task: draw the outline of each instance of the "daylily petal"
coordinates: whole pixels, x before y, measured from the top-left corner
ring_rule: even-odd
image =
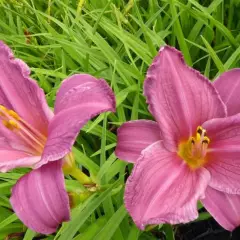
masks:
[[[147,120],[137,120],[135,121],[130,121],[125,123],[118,129],[117,140],[117,144],[115,152],[116,156],[121,159],[130,162],[136,162],[136,161],[139,157],[142,150],[153,143],[161,139],[161,135],[159,127],[157,123],[153,121]]]
[[[115,97],[111,89],[108,85],[106,81],[102,79],[97,79],[90,75],[86,74],[76,74],[64,80],[57,94],[55,104],[54,113],[57,114],[62,111],[70,108],[77,107],[80,105],[90,104],[104,104],[109,106],[113,109],[115,109]]]
[[[23,176],[12,189],[12,196],[10,201],[15,212],[20,219],[26,226],[35,231],[41,233],[46,234],[50,234],[56,231],[59,224],[70,219],[69,200],[64,184],[64,177],[62,171],[62,161],[57,161],[55,162],[49,163],[36,170],[33,170],[29,173]]]
[[[206,196],[205,199],[201,200],[204,206],[207,210],[216,220],[222,227],[230,231],[233,231],[236,227],[240,225],[240,195],[227,194],[209,187],[208,187],[205,192]]]
[[[125,204],[127,209],[138,227],[144,229],[145,225],[150,224],[171,223],[169,224],[185,223],[197,218],[198,214],[197,207],[197,200],[204,197],[204,193],[210,178],[209,172],[203,168],[193,171],[174,153],[167,151],[164,147],[162,141],[159,141],[149,146],[149,147],[142,151],[142,156],[137,160],[132,173],[127,182],[125,196]]]
[[[165,147],[171,151],[175,151],[179,141],[187,139],[195,133],[197,127],[207,120],[218,117],[226,117],[226,108],[225,106],[211,82],[197,71],[186,65],[180,52],[175,49],[165,45],[165,47],[161,48],[158,55],[153,62],[147,73],[147,77],[144,84],[144,93],[147,99],[150,111],[158,122],[162,133]]]
[[[240,91],[240,68],[236,69],[233,69],[229,71],[225,72],[213,82],[213,84],[219,93],[221,97],[221,98],[227,107],[228,116],[230,116],[235,114],[240,113],[239,93]]]
[[[17,134],[14,132],[8,129],[2,124],[0,122],[0,148],[3,149],[7,149],[12,148],[10,149],[16,150],[23,151],[31,155],[32,151],[32,149],[24,143],[23,139]]]
[[[84,98],[88,96],[83,96],[82,92],[83,92],[89,89],[89,83],[91,88],[93,88],[95,84],[96,87],[96,81],[100,81],[94,77],[88,74],[75,74],[66,79],[62,81],[61,86],[58,91],[54,110],[55,114],[67,107],[71,107],[72,102],[70,101],[74,101],[73,95],[70,99],[68,95],[70,95],[74,94],[75,99],[76,98],[80,98],[82,102],[83,101],[87,101],[92,100],[91,92],[87,92],[91,95],[86,98]],[[62,104],[64,101],[64,104],[69,104],[69,106],[63,105]],[[76,91],[79,93],[74,93]]]
[[[103,112],[110,111],[115,111],[115,98],[113,92],[104,80],[98,80],[92,81],[92,77],[90,81],[86,81],[86,75],[83,76],[83,82],[81,74],[64,81],[63,87],[66,91],[64,95],[60,87],[59,93],[56,98],[55,109],[56,114],[50,123],[48,131],[48,138],[43,153],[42,160],[39,164],[38,167],[48,161],[52,161],[57,160],[65,156],[70,151],[72,146],[79,131],[86,123],[90,119]],[[67,86],[68,84],[75,87],[69,88]],[[78,80],[78,85],[74,82]],[[73,80],[74,84],[71,84]]]
[[[13,107],[9,101],[1,88],[0,89],[0,104],[4,106],[9,109],[13,109]]]
[[[0,149],[0,172],[6,172],[15,168],[24,167],[31,167],[35,164],[40,161],[41,157],[42,156],[32,156],[26,153],[27,152],[18,151],[10,149]]]
[[[27,65],[22,61],[18,59],[14,59],[13,53],[4,43],[0,41],[0,95],[1,93],[0,100],[1,100],[0,104],[6,105],[6,107],[10,107],[20,115],[23,119],[36,128],[40,131],[46,134],[47,130],[48,121],[53,115],[46,102],[45,96],[43,90],[39,88],[38,84],[36,82],[29,78],[30,71]]]
[[[203,128],[206,129],[208,137],[210,138],[210,142],[209,147],[207,154],[207,164],[205,167],[211,172],[211,177],[210,186],[220,191],[233,194],[240,194],[240,149],[239,145],[240,139],[240,113],[226,118],[218,119],[213,119],[208,121],[203,124]]]

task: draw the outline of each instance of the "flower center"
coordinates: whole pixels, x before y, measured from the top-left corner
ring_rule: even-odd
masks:
[[[29,124],[18,115],[15,111],[7,109],[7,108],[1,105],[0,106],[0,119],[2,123],[5,127],[19,136],[22,141],[23,141],[25,146],[26,146],[30,149],[33,154],[37,154],[38,155],[42,153],[44,146],[46,142],[46,136],[45,136],[32,126]]]
[[[207,133],[205,129],[198,125],[195,137],[191,137],[186,141],[183,142],[179,144],[178,151],[178,155],[188,164],[190,168],[194,169],[198,168],[202,166],[206,163],[207,159],[206,158],[207,149],[210,142],[210,140],[207,136]]]

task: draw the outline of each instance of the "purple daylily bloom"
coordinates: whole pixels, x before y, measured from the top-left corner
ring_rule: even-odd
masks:
[[[125,205],[136,224],[141,230],[148,224],[171,223],[169,224],[185,223],[198,218],[197,201],[200,200],[204,206],[224,228],[231,231],[240,224],[240,113],[239,93],[240,89],[240,69],[234,69],[221,75],[213,84],[197,71],[186,65],[180,52],[170,46],[164,46],[159,52],[148,71],[144,86],[144,93],[147,99],[150,111],[157,121],[151,121],[141,120],[124,123],[118,130],[118,138],[116,154],[119,158],[135,164],[133,171],[127,182],[125,193]]]
[[[68,195],[65,189],[62,167],[64,157],[71,152],[72,146],[79,131],[88,120],[103,112],[115,110],[115,98],[111,89],[104,80],[99,80],[87,74],[79,74],[71,76],[63,82],[57,94],[55,103],[54,114],[50,109],[47,104],[43,90],[39,88],[36,82],[29,78],[30,71],[27,65],[19,59],[15,59],[10,49],[2,42],[0,42],[0,129],[0,171],[3,172],[19,167],[30,167],[34,169],[29,173],[20,178],[13,188],[10,201],[15,212],[25,225],[37,232],[48,234],[54,232],[60,223],[64,221],[68,221],[70,217],[70,211]]]

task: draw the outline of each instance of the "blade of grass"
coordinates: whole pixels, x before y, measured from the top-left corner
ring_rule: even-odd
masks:
[[[112,239],[112,237],[116,230],[119,226],[125,216],[126,216],[127,212],[123,204],[117,211],[116,213],[112,215],[112,216],[105,226],[102,229],[94,238],[94,240],[108,240]]]
[[[90,198],[84,205],[84,207],[81,207],[81,206],[74,211],[71,222],[67,223],[58,239],[61,240],[67,240],[65,239],[71,240],[77,232],[79,229],[86,221],[90,216],[99,206],[107,197],[111,195],[111,191],[117,186],[118,182],[115,182],[114,184],[102,193],[97,197],[93,198]]]
[[[223,73],[225,70],[224,66],[220,59],[219,58],[216,53],[207,41],[202,35],[201,37],[208,51],[214,62],[220,73]]]
[[[174,30],[181,50],[183,54],[188,65],[192,66],[192,62],[190,54],[184,37],[180,23],[177,13],[175,5],[175,0],[171,0],[169,1],[172,17],[175,21],[174,24],[175,30]]]
[[[28,229],[25,234],[23,240],[32,240],[34,238],[36,233],[30,229]]]

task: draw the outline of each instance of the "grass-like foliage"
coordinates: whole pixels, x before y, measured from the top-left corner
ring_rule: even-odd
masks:
[[[24,60],[31,68],[32,76],[45,91],[49,105],[53,108],[56,92],[62,80],[72,74],[82,72],[91,74],[97,77],[106,79],[116,94],[117,104],[117,112],[104,114],[89,122],[83,129],[78,137],[73,151],[79,166],[102,186],[102,190],[96,193],[72,210],[72,221],[64,223],[55,235],[45,236],[39,235],[24,227],[12,211],[9,202],[11,188],[19,177],[29,169],[21,169],[6,173],[0,173],[0,239],[20,239],[29,240],[33,239],[84,240],[122,240],[155,239],[165,235],[167,240],[174,239],[174,227],[168,226],[158,226],[148,231],[142,232],[136,228],[124,207],[123,198],[125,180],[131,170],[132,166],[115,158],[114,151],[116,144],[116,130],[124,121],[139,119],[151,119],[142,91],[142,87],[147,68],[151,63],[160,46],[167,44],[174,46],[181,50],[188,64],[199,70],[212,80],[225,70],[240,66],[240,20],[239,16],[240,4],[238,0],[129,0],[44,0],[0,0],[0,39],[6,42],[14,51],[16,56]],[[69,176],[66,180],[67,191],[72,192],[83,192],[85,188]],[[198,220],[202,220],[210,216],[205,213],[201,213]]]

